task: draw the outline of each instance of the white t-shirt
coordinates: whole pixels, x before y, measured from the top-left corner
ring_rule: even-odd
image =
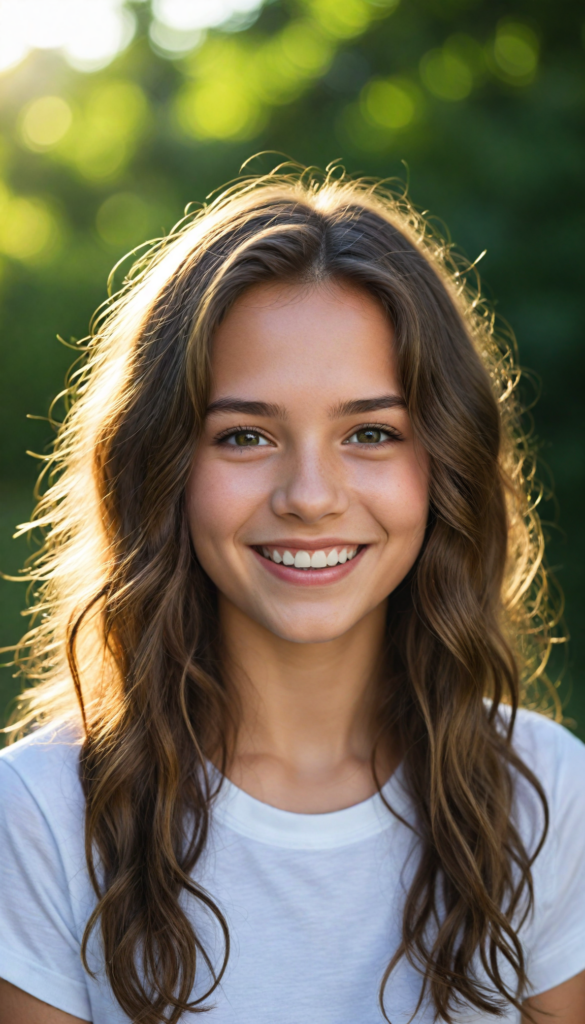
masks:
[[[196,878],[223,910],[230,928],[232,950],[226,975],[209,1002],[215,1007],[205,1017],[212,1024],[383,1024],[377,997],[381,976],[399,942],[403,895],[412,871],[413,833],[385,808],[379,796],[339,812],[308,815],[286,812],[261,803],[225,781],[214,807],[212,832],[205,856],[196,867]],[[113,998],[100,963],[99,931],[90,945],[90,964],[98,970],[95,980],[85,972],[80,961],[80,941],[95,899],[86,871],[83,836],[84,807],[77,766],[79,743],[71,730],[48,727],[3,751],[0,757],[0,976],[49,1004],[94,1024],[127,1024],[128,1019]],[[551,807],[550,834],[534,868],[535,914],[521,931],[534,992],[545,991],[585,969],[585,747],[565,729],[525,710],[519,714],[515,736],[516,747],[542,781]],[[407,1024],[420,991],[420,977],[403,960],[387,987],[385,1008],[393,1024]],[[518,823],[529,846],[534,840],[537,813],[528,791],[520,788]],[[219,961],[222,948],[218,930],[200,909],[194,910],[195,922],[210,954]],[[412,813],[399,770],[386,786],[385,795],[397,811],[408,819]],[[519,1021],[514,1009],[503,1019],[468,1010],[457,1019],[476,1024]],[[429,1023],[434,1017],[428,1006],[417,1013],[416,1024]]]

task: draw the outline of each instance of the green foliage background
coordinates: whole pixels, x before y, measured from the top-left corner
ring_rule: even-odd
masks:
[[[579,290],[585,222],[583,195],[585,89],[584,10],[575,0],[288,0],[272,0],[255,16],[209,32],[193,51],[174,61],[157,52],[147,36],[151,14],[148,2],[130,3],[140,27],[130,47],[105,69],[91,74],[72,71],[56,53],[37,52],[0,80],[0,482],[0,569],[13,573],[28,554],[25,541],[10,539],[15,525],[30,515],[37,465],[24,451],[46,452],[52,435],[44,416],[61,387],[73,354],[55,338],[82,339],[92,311],[105,298],[107,271],[130,248],[169,229],[190,202],[199,201],[238,172],[243,161],[258,151],[285,153],[302,163],[322,166],[339,157],[349,172],[408,179],[411,200],[446,223],[453,239],[472,261],[487,248],[481,267],[486,292],[518,337],[522,365],[531,368],[539,397],[533,416],[547,486],[553,479],[558,502],[545,502],[550,560],[567,595],[567,623],[572,638],[561,691],[568,715],[585,737],[585,647],[581,625],[585,611],[581,582],[585,545],[581,524],[585,477],[583,434],[584,304]],[[13,644],[23,630],[24,586],[0,580],[0,643]],[[0,715],[18,689],[10,668],[0,670]],[[254,161],[252,170],[268,170],[279,158],[268,154]]]

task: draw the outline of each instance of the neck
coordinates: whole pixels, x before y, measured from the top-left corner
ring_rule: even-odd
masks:
[[[384,602],[341,637],[322,643],[300,644],[277,637],[225,599],[220,598],[220,615],[229,685],[235,693],[241,713],[235,748],[230,759],[229,774],[234,783],[258,798],[286,809],[309,812],[334,810],[368,798],[376,789],[372,772],[373,720],[382,661],[386,610]],[[395,765],[387,750],[377,757],[376,773],[386,777]]]

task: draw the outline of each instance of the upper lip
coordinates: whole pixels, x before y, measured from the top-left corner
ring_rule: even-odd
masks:
[[[349,548],[364,546],[364,542],[341,540],[337,538],[331,538],[325,537],[320,539],[309,540],[286,538],[267,541],[263,540],[250,546],[256,547],[276,547],[293,548],[298,550],[315,551],[330,547],[351,547]]]

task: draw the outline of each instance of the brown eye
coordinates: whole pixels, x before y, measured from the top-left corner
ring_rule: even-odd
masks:
[[[257,445],[259,442],[259,435],[249,432],[240,432],[234,435],[235,444],[239,446],[244,446]]]
[[[401,436],[390,429],[386,430],[375,426],[362,426],[343,443],[351,444],[375,446],[389,442],[401,440]]]
[[[226,444],[230,446],[244,448],[242,447],[264,446],[270,443],[259,432],[250,430],[238,430],[224,437],[222,443]]]
[[[380,443],[384,434],[380,429],[374,428],[363,428],[354,435],[359,443],[367,444],[374,443]]]

